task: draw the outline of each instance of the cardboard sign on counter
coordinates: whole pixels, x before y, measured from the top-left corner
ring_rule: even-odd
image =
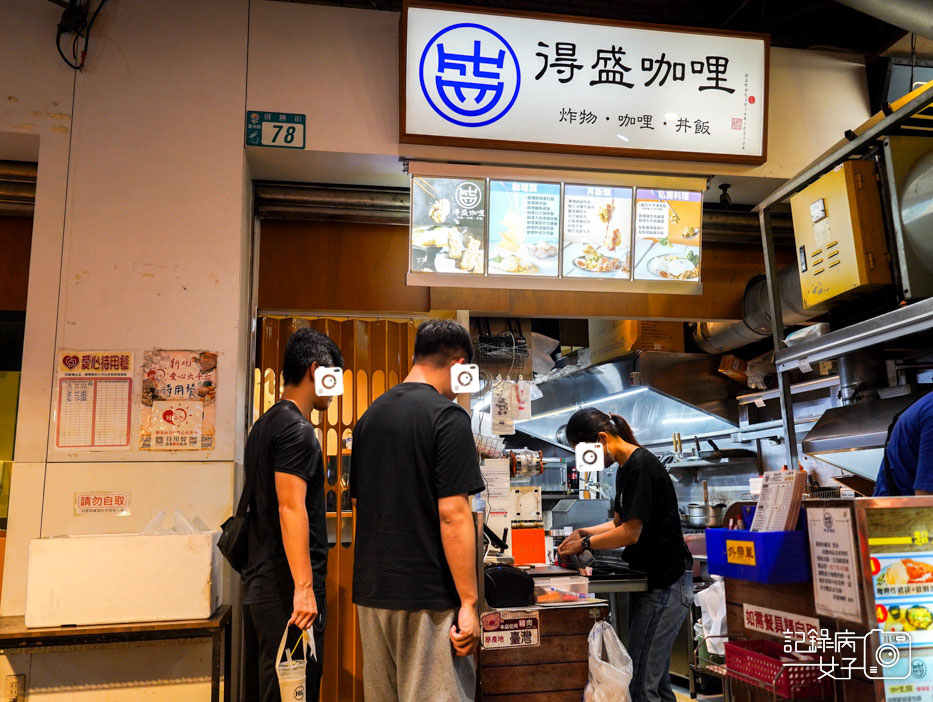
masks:
[[[815,603],[817,614],[856,622],[862,622],[862,607],[858,589],[858,562],[856,555],[851,510],[845,507],[827,508],[812,507],[807,509],[807,516]]]
[[[534,610],[503,610],[485,614],[482,618],[483,639],[482,644],[483,649],[524,647],[533,646],[538,646],[540,642],[540,631],[539,612]]]

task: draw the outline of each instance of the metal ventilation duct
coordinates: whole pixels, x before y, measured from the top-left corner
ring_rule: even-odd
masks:
[[[721,433],[737,427],[737,406],[734,400],[735,384],[717,372],[718,359],[700,354],[684,354],[646,351],[627,355],[618,360],[596,365],[539,385],[544,396],[532,402],[533,418],[516,422],[516,428],[525,433],[553,444],[567,446],[564,427],[572,414],[581,407],[592,406],[626,417],[642,444],[669,439],[674,431],[690,436]]]
[[[410,214],[410,194],[408,189],[384,187],[259,182],[255,183],[255,205],[258,216],[267,219],[292,219],[318,221],[338,221],[408,225]],[[702,224],[704,242],[760,245],[759,219],[755,213],[729,210],[704,209]],[[790,212],[777,212],[772,217],[776,243],[793,245],[793,230]]]
[[[804,453],[872,480],[876,479],[889,426],[896,415],[925,394],[925,391],[827,409],[802,441],[802,448]]]
[[[0,160],[0,214],[27,216],[33,214],[35,199],[37,167],[35,163]]]
[[[928,0],[836,0],[840,3],[870,16],[924,37],[933,39],[933,4]]]
[[[720,354],[759,341],[770,336],[772,332],[772,323],[769,306],[766,279],[764,275],[753,277],[747,284],[743,300],[744,319],[734,323],[724,322],[700,323],[694,326],[694,339],[700,348],[711,354]],[[826,309],[823,305],[805,309],[802,303],[799,274],[796,266],[790,266],[779,272],[778,282],[784,326],[798,324],[824,313]]]

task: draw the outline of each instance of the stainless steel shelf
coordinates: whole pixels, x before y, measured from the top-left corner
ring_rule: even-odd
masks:
[[[738,430],[732,434],[732,440],[741,443],[745,443],[760,439],[783,438],[784,434],[783,423],[782,419],[756,424],[751,424]],[[809,431],[814,423],[820,418],[818,417],[813,417],[809,418],[795,418],[794,422],[796,433],[799,434],[804,430]]]
[[[800,394],[826,388],[834,387],[839,385],[839,380],[838,376],[829,376],[827,377],[792,385],[790,389],[792,394]],[[759,401],[779,398],[780,394],[779,388],[742,395],[736,398],[739,405],[755,404]]]
[[[666,464],[665,468],[669,469],[673,468],[678,469],[691,469],[695,470],[704,469],[708,469],[739,464],[757,463],[757,456],[750,456],[748,457],[735,457],[718,461],[709,461],[701,460],[674,462]]]
[[[933,298],[832,333],[788,349],[784,349],[783,323],[772,324],[772,338],[775,351],[782,421],[788,466],[798,464],[796,430],[793,412],[793,396],[789,381],[789,371],[810,364],[928,329],[933,325]],[[774,229],[770,211],[773,206],[808,186],[834,167],[853,157],[866,156],[882,137],[897,130],[913,116],[933,103],[933,88],[926,88],[910,101],[883,117],[875,116],[861,127],[862,133],[827,153],[765,198],[754,210],[759,213],[767,283],[770,319],[783,320],[782,304],[777,286],[778,270],[774,246]]]
[[[919,332],[933,330],[933,297],[892,311],[876,317],[827,334],[812,340],[778,351],[776,355],[777,371],[782,372],[793,370],[801,366],[837,357],[853,351],[873,346]]]

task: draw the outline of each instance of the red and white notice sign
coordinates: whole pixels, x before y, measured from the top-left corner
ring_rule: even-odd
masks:
[[[75,516],[88,515],[99,515],[126,516],[130,514],[130,494],[126,492],[91,492],[87,493],[75,493],[74,512]]]
[[[747,604],[743,604],[745,629],[759,632],[783,639],[788,635],[792,634],[799,638],[801,634],[808,637],[811,631],[819,635],[820,623],[817,618],[809,617]]]

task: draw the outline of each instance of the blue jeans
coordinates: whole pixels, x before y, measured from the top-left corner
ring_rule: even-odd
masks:
[[[629,630],[629,652],[633,660],[633,677],[630,687],[632,702],[675,702],[675,696],[671,688],[669,673],[671,651],[687,614],[693,595],[693,584],[692,571],[688,571],[672,586],[632,594]]]

